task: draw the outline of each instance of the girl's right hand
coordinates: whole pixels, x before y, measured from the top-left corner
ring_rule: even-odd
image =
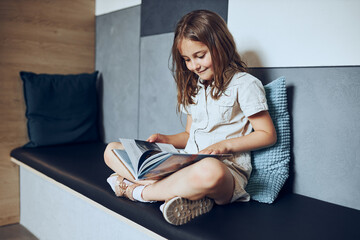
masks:
[[[152,142],[166,143],[165,139],[165,135],[159,134],[161,133],[155,133],[157,134],[153,134],[145,141]]]

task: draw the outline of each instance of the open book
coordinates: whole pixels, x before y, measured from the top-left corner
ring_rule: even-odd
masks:
[[[232,158],[231,154],[208,155],[210,154],[192,154],[182,153],[171,144],[157,143],[151,143],[146,141],[131,139],[124,139],[120,138],[120,141],[125,149],[114,149],[112,150],[118,158],[135,180],[141,180],[148,179],[155,180],[163,178],[178,170],[203,159],[203,158],[210,157],[216,158],[220,160]]]

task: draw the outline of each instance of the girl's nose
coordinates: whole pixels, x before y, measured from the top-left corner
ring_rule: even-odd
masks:
[[[193,70],[197,70],[196,71],[200,69],[201,65],[200,67],[200,64],[195,61],[194,60],[192,64]]]
[[[200,64],[196,64],[195,67],[195,68],[196,71],[200,70],[201,67]]]
[[[188,69],[191,71],[197,71],[201,68],[200,64],[193,60],[192,60],[188,62],[187,65]]]

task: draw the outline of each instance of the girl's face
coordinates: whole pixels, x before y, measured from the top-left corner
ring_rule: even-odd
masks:
[[[188,69],[196,74],[203,80],[213,80],[214,76],[214,72],[211,55],[208,47],[204,44],[202,42],[189,40],[190,39],[182,39],[179,46],[179,51],[185,62]]]

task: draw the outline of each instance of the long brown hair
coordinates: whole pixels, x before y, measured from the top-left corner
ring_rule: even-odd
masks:
[[[179,45],[182,39],[187,39],[201,42],[208,47],[211,55],[214,72],[214,78],[211,84],[211,95],[213,99],[218,99],[227,87],[235,73],[240,72],[246,72],[247,70],[245,63],[241,59],[237,51],[235,42],[227,27],[226,22],[216,13],[206,10],[197,10],[189,13],[182,17],[177,24],[172,49],[172,69],[173,76],[177,85],[177,110],[180,111],[180,105],[187,106],[194,103],[193,99],[196,95],[198,91],[198,87],[197,83],[199,78],[196,74],[187,69],[186,64],[179,51]]]

